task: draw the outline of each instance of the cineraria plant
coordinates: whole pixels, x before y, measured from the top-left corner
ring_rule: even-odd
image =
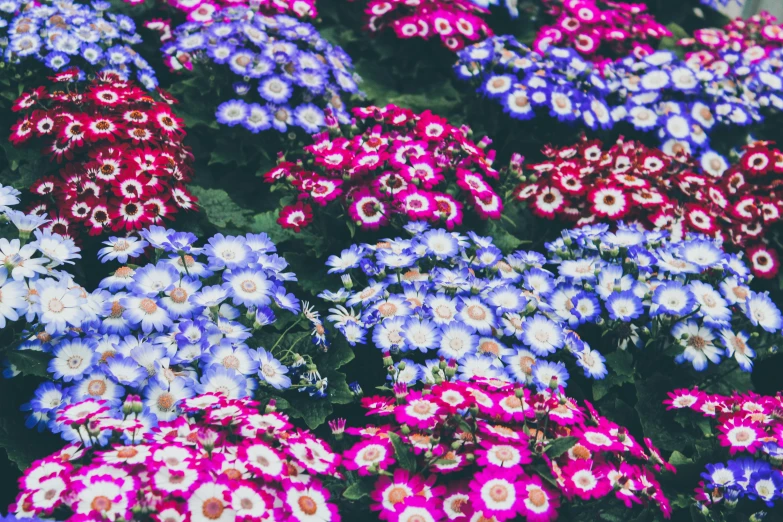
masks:
[[[89,400],[72,406],[61,412],[60,423],[83,431],[85,439],[33,463],[19,480],[19,494],[11,510],[17,517],[62,520],[229,522],[240,520],[307,522],[311,521],[336,522],[340,520],[335,503],[322,481],[341,477],[337,467],[341,459],[326,443],[307,432],[296,429],[288,422],[289,418],[269,407],[262,413],[255,402],[245,399],[230,399],[218,394],[204,394],[183,400],[183,413],[152,427],[143,426],[135,419],[143,407],[138,397],[129,395],[115,412],[103,401]],[[94,445],[101,437],[106,447]]]
[[[647,12],[647,6],[642,3],[631,4],[606,0],[544,0],[548,15],[554,19],[552,25],[545,25],[539,29],[532,47],[543,55],[550,45],[574,48],[581,54],[596,62],[606,59],[622,58],[630,54],[643,57],[653,51],[653,47],[662,38],[671,36],[670,31]],[[516,16],[512,10],[512,16]]]
[[[160,1],[187,14],[187,20],[194,22],[203,22],[210,21],[214,13],[222,8],[240,5],[250,7],[266,15],[286,14],[302,18],[316,18],[317,12],[314,0],[217,0],[162,0]],[[159,30],[161,20],[148,21],[145,26]],[[131,5],[144,4],[144,0],[123,0]]]
[[[415,236],[411,239],[388,239],[373,245],[355,245],[328,259],[329,272],[341,274],[344,286],[335,292],[327,290],[319,296],[334,304],[327,318],[351,345],[369,344],[383,353],[383,364],[392,383],[438,382],[457,379],[494,378],[546,387],[554,376],[563,387],[570,376],[564,364],[547,360],[564,351],[572,355],[587,377],[601,378],[607,375],[603,357],[580,340],[573,332],[579,321],[568,324],[572,314],[561,317],[559,309],[553,309],[550,297],[569,291],[556,288],[556,282],[549,271],[541,269],[546,259],[538,253],[519,251],[506,256],[487,238],[469,232],[468,237],[441,229],[428,229],[427,224],[413,224],[406,227]],[[599,312],[598,301],[585,295],[585,304]],[[579,317],[583,320],[595,320],[595,316]],[[578,311],[583,303],[575,302]]]
[[[470,139],[470,130],[467,126],[456,127],[428,111],[420,114],[392,105],[381,108],[372,106],[354,109],[355,120],[351,126],[340,128],[333,119],[329,131],[313,136],[313,144],[283,158],[276,167],[264,175],[265,181],[285,188],[297,202],[282,207],[278,221],[282,227],[299,231],[313,222],[315,215],[336,207],[338,212],[349,216],[352,225],[365,229],[376,229],[388,225],[399,226],[409,221],[441,222],[449,229],[462,223],[464,213],[469,207],[482,219],[499,219],[503,208],[501,199],[486,179],[498,179],[498,172],[492,168],[495,152],[485,150],[491,141],[486,137],[477,144]]]
[[[610,232],[608,225],[589,225],[579,229],[564,231],[563,237],[547,245],[550,261],[557,264],[560,286],[547,300],[557,313],[573,324],[593,322],[600,326],[602,346],[622,351],[635,347],[674,355],[677,363],[690,363],[696,371],[704,371],[710,362],[717,364],[724,358],[733,359],[745,372],[752,369],[754,359],[780,344],[783,316],[768,294],[754,292],[747,286],[752,277],[748,268],[738,256],[726,254],[718,241],[696,235],[686,235],[680,243],[669,240],[665,232],[647,232],[619,223],[616,232]]]
[[[214,115],[219,123],[230,126],[240,125],[254,134],[272,128],[283,134],[299,128],[310,134],[325,128],[327,113],[343,123],[351,121],[346,106],[351,95],[360,95],[357,84],[359,78],[353,71],[351,59],[342,49],[327,42],[312,25],[284,15],[266,16],[249,7],[238,5],[217,9],[197,21],[184,23],[174,30],[172,38],[164,43],[162,49],[169,67],[198,79],[196,83],[182,83],[180,89],[195,89],[203,97],[204,85],[208,85],[210,99],[204,102],[214,104],[215,97],[219,102]],[[182,97],[192,97],[184,90]]]
[[[664,466],[674,472],[647,438],[643,447],[626,429],[601,416],[586,401],[584,409],[565,395],[555,382],[535,393],[524,387],[480,379],[473,382],[439,383],[421,392],[409,390],[405,385],[395,386],[394,397],[378,396],[362,398],[362,403],[378,424],[347,428],[345,432],[360,439],[343,454],[343,468],[354,471],[348,479],[354,481],[344,495],[355,499],[369,491],[369,506],[383,520],[398,522],[438,522],[450,520],[525,520],[533,522],[548,522],[557,519],[560,511],[575,516],[586,512],[627,521],[633,506],[657,506],[667,519],[672,509],[655,476]]]
[[[783,494],[783,472],[779,466],[783,455],[783,423],[780,418],[783,407],[783,395],[763,396],[751,392],[726,396],[707,394],[695,388],[675,390],[664,403],[671,409],[689,409],[700,413],[706,418],[707,432],[715,436],[723,450],[727,449],[732,459],[707,465],[695,494],[695,499],[700,511],[711,520],[726,520],[730,517],[738,517],[756,512],[750,520],[763,520],[765,511],[773,507],[779,508]]]
[[[4,261],[0,268],[0,328],[3,334],[3,343],[9,342],[8,337],[14,334],[14,322],[24,327],[38,314],[44,314],[37,297],[44,288],[59,287],[67,288],[70,284],[71,275],[64,271],[57,269],[72,264],[81,257],[79,249],[72,240],[52,232],[39,230],[48,221],[45,216],[25,213],[12,208],[19,204],[20,191],[0,184],[0,258]],[[11,354],[11,364],[15,360]]]
[[[199,393],[220,392],[230,398],[279,397],[290,389],[302,393],[285,395],[293,405],[289,412],[317,425],[328,412],[324,406],[312,414],[297,407],[341,393],[344,383],[338,382],[334,391],[328,385],[339,363],[327,364],[322,378],[317,365],[328,361],[326,333],[317,315],[306,302],[302,304],[284,285],[297,280],[265,233],[242,236],[215,235],[199,248],[194,235],[153,226],[141,232],[141,237],[110,237],[99,254],[104,262],[118,262],[122,264],[91,293],[76,285],[52,285],[38,288],[39,297],[34,309],[40,313],[19,349],[41,351],[47,356],[51,382],[42,383],[29,405],[28,425],[61,433],[64,439],[75,442],[79,435],[56,419],[68,405],[88,399],[106,401],[107,406],[118,407],[125,393],[140,394],[145,408],[144,421],[152,423],[157,419],[170,420],[178,415],[181,401]],[[153,258],[149,263],[128,264],[146,252]]]
[[[7,0],[0,5],[0,39],[6,40],[3,46],[3,60],[17,66],[15,73],[31,76],[37,70],[33,65],[35,59],[51,70],[56,71],[70,65],[79,67],[92,74],[102,71],[115,73],[124,80],[137,79],[146,89],[153,89],[158,83],[154,72],[149,64],[131,46],[141,42],[141,36],[137,34],[135,25],[131,17],[109,13],[109,1],[97,0],[88,5],[65,0]]]
[[[511,118],[518,120],[527,120],[547,114],[562,121],[580,121],[591,129],[612,127],[613,123],[609,98],[612,88],[602,75],[572,49],[551,47],[545,55],[539,54],[510,36],[497,36],[467,48],[459,52],[455,71],[461,79],[471,81],[481,95],[496,101]]]
[[[708,62],[724,60],[731,63],[741,58],[752,63],[768,56],[770,50],[783,46],[783,26],[779,25],[776,17],[767,12],[762,12],[747,19],[735,18],[721,29],[698,29],[693,32],[693,37],[683,38],[678,41],[678,45],[684,47],[689,60],[694,53],[703,62]]]
[[[34,196],[32,212],[39,215],[48,214],[51,220],[46,229],[76,238],[85,232],[95,236],[104,232],[136,229],[171,218],[180,209],[188,210],[195,206],[195,199],[184,186],[190,180],[193,158],[190,149],[183,144],[184,131],[182,121],[175,116],[170,106],[174,101],[162,93],[157,98],[141,90],[134,82],[122,80],[116,73],[105,72],[88,82],[84,77],[84,72],[74,68],[55,74],[52,84],[38,87],[21,95],[12,107],[22,115],[12,129],[10,139],[13,144],[39,148],[59,169],[56,175],[46,175],[37,180],[30,189]]]
[[[771,246],[770,233],[779,221],[783,204],[779,188],[783,181],[783,153],[768,142],[757,142],[746,147],[736,164],[732,165],[714,151],[704,152],[698,164],[689,156],[671,157],[637,142],[620,139],[607,150],[600,141],[583,138],[578,144],[562,147],[547,147],[542,151],[547,160],[526,166],[526,171],[517,170],[516,174],[523,180],[514,191],[516,200],[525,202],[535,215],[549,219],[558,218],[581,226],[604,221],[615,223],[620,220],[639,223],[646,228],[669,230],[673,239],[680,239],[688,232],[700,233],[725,240],[727,244],[744,250],[754,274],[767,279],[778,273],[778,251]]]
[[[481,18],[489,13],[487,9],[478,6],[468,0],[369,0],[365,9],[366,19],[366,30],[372,33],[378,33],[390,28],[399,39],[420,38],[426,40],[439,38],[443,46],[452,51],[460,50],[466,45],[493,35],[491,27]]]
[[[598,69],[581,59],[574,50],[550,46],[543,56],[508,36],[492,38],[461,51],[455,69],[460,78],[471,81],[479,94],[499,104],[510,117],[519,120],[529,120],[545,112],[561,121],[572,122],[580,120],[590,128],[616,128],[623,122],[642,136],[650,133],[668,155],[688,154],[725,145],[720,140],[728,140],[728,147],[745,144],[748,132],[739,130],[761,124],[768,114],[783,108],[783,49],[772,50],[768,58],[755,61],[741,58],[733,62],[719,60],[704,64],[696,54],[684,62],[668,51],[658,51],[640,58],[630,56],[618,62],[604,64]],[[732,132],[713,143],[709,139],[718,131],[730,127]]]

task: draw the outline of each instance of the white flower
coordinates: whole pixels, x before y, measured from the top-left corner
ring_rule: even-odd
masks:
[[[228,504],[225,500],[230,488],[223,484],[208,482],[204,482],[193,492],[187,502],[187,506],[191,522],[233,522],[236,518],[236,513]]]

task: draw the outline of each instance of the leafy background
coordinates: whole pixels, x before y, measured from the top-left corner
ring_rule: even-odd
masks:
[[[322,223],[318,233],[295,234],[280,228],[275,221],[281,197],[258,177],[274,165],[278,152],[304,146],[306,137],[300,134],[280,135],[274,132],[253,135],[242,129],[218,126],[214,119],[215,100],[223,96],[220,79],[210,73],[191,77],[171,74],[161,62],[154,34],[142,28],[141,20],[162,16],[177,17],[173,11],[159,13],[154,0],[132,7],[114,0],[114,9],[133,16],[146,41],[139,50],[156,69],[162,86],[179,98],[177,114],[185,119],[188,129],[187,143],[195,153],[195,179],[190,189],[200,200],[201,212],[181,215],[175,226],[206,238],[218,231],[225,233],[268,232],[301,280],[301,298],[339,284],[339,278],[327,276],[322,260],[354,242],[376,240],[390,233],[360,233],[339,219]],[[370,36],[362,31],[362,1],[318,0],[319,17],[313,23],[330,42],[342,46],[353,59],[366,98],[354,103],[382,105],[392,103],[419,111],[429,109],[456,124],[470,124],[476,138],[488,134],[498,152],[497,166],[505,165],[513,151],[535,161],[543,144],[574,142],[581,129],[541,118],[525,123],[510,121],[495,103],[480,100],[469,83],[459,81],[452,72],[455,56],[435,42],[397,39],[389,35]],[[701,520],[691,508],[690,496],[705,462],[718,457],[707,426],[694,415],[666,412],[661,404],[668,390],[695,385],[693,372],[673,364],[663,345],[637,353],[617,352],[607,354],[610,378],[595,383],[574,375],[567,391],[576,398],[593,400],[604,415],[629,428],[633,434],[652,438],[681,470],[666,479],[665,488],[675,496],[675,520]],[[37,356],[13,351],[20,332],[9,327],[0,332],[0,349],[24,374],[12,380],[0,379],[0,482],[0,506],[13,502],[18,474],[33,460],[54,451],[61,443],[57,437],[26,429],[19,405],[29,400],[40,379],[46,376],[46,361]],[[348,417],[355,425],[362,422],[347,387],[346,374],[371,394],[384,377],[377,351],[371,348],[352,350],[344,343],[335,342],[327,355],[331,400],[318,403],[308,398],[272,397],[313,428],[333,412]],[[22,70],[0,63],[0,183],[23,189],[52,166],[43,163],[36,150],[16,149],[7,141],[8,129],[15,120],[9,106],[18,94],[46,72],[33,66]],[[506,251],[522,247],[540,249],[544,242],[557,237],[561,227],[556,223],[539,221],[517,205],[510,204],[500,222],[466,222],[464,227],[495,238],[496,244]],[[714,368],[698,376],[706,391],[723,393],[752,389],[765,394],[776,393],[783,366],[783,356],[773,355],[748,374],[732,368]],[[649,0],[648,8],[676,37],[662,41],[661,47],[675,49],[674,41],[700,27],[719,27],[728,21],[721,14],[702,7],[703,18],[695,14],[696,0]],[[493,8],[489,21],[497,34],[512,34],[529,43],[542,16],[539,2],[520,2],[520,19],[510,21],[503,8]],[[655,512],[577,504],[561,518],[565,520],[648,521],[660,518]],[[77,265],[79,279],[91,288],[106,272],[95,259],[98,242],[92,239],[85,241],[83,261]],[[779,132],[780,121],[772,120],[757,133],[761,137]],[[590,135],[612,141],[617,132]],[[600,349],[604,340],[587,336],[592,345]],[[776,292],[776,302],[782,302],[777,284],[766,289]],[[345,520],[358,520],[361,515],[348,513]],[[630,128],[620,130],[627,136],[637,138]]]

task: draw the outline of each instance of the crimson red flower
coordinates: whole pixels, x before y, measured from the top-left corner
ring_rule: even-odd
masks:
[[[533,214],[546,219],[561,218],[581,226],[604,220],[637,222],[649,228],[669,230],[676,240],[690,231],[721,239],[739,249],[744,249],[754,273],[761,277],[773,277],[778,271],[778,254],[768,243],[767,233],[780,221],[783,207],[783,153],[770,142],[758,142],[748,145],[737,163],[731,166],[714,158],[703,159],[698,163],[688,156],[674,158],[636,142],[620,140],[606,151],[600,142],[584,140],[577,145],[558,148],[547,147],[542,151],[548,160],[527,166],[531,176],[523,176],[520,166],[511,169],[526,180],[513,191],[515,199],[526,202]]]
[[[41,147],[44,154],[62,165],[57,176],[45,176],[31,186],[33,195],[32,210],[39,214],[47,213],[52,220],[47,227],[65,235],[78,236],[83,225],[91,236],[112,231],[139,229],[169,219],[180,209],[193,209],[195,198],[184,189],[191,176],[192,153],[182,142],[184,123],[173,114],[167,102],[158,101],[133,83],[111,73],[103,73],[91,82],[78,81],[78,70],[68,70],[50,78],[55,83],[50,88],[40,87],[19,97],[13,109],[24,114],[12,128],[10,140],[17,145],[31,143]],[[65,90],[61,83],[70,83]]]
[[[312,206],[299,202],[298,203],[284,207],[281,211],[277,221],[283,228],[292,229],[296,232],[300,232],[301,228],[305,227],[311,223],[313,218],[312,210]]]
[[[427,111],[419,115],[391,104],[384,108],[368,107],[355,110],[356,126],[344,131],[333,124],[331,131],[313,135],[313,144],[304,147],[303,155],[295,161],[283,161],[263,176],[266,183],[280,183],[294,189],[296,198],[302,202],[312,202],[322,209],[337,201],[359,227],[376,230],[396,219],[420,221],[443,222],[449,229],[461,223],[464,210],[469,205],[481,219],[499,219],[503,208],[501,199],[487,179],[498,179],[498,172],[492,168],[494,151],[485,151],[490,142],[486,139],[477,144],[470,140],[466,128],[452,126],[445,120]],[[313,217],[294,223],[290,221],[294,207],[286,207],[278,220],[281,225],[298,231],[309,224]]]

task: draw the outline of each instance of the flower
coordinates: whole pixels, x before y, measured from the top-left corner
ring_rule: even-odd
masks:
[[[132,443],[123,444],[116,441],[106,448],[88,443],[88,448],[74,452],[76,446],[69,446],[45,459],[34,462],[19,482],[20,491],[12,511],[19,516],[48,516],[56,509],[66,509],[77,515],[91,516],[96,512],[108,520],[132,520],[142,507],[175,520],[233,520],[241,515],[294,520],[340,520],[336,508],[321,481],[335,474],[338,457],[326,443],[292,426],[284,414],[258,412],[258,404],[249,399],[235,400],[219,395],[202,395],[187,400],[186,413],[180,412],[170,420],[139,429]],[[123,425],[143,418],[132,405],[139,397],[127,396],[125,413],[95,407],[95,401],[88,400],[73,407],[82,409],[79,418],[121,433]],[[305,464],[316,451],[319,458],[334,464],[320,472]],[[84,442],[95,442],[97,429],[81,431]],[[304,438],[308,441],[309,450],[301,455],[294,447]],[[251,426],[257,426],[269,441],[260,443],[255,429],[247,430]]]
[[[168,98],[149,95],[118,72],[111,70],[102,72],[90,82],[79,78],[80,71],[74,69],[74,78],[68,81],[68,95],[64,95],[55,84],[50,93],[44,88],[35,91],[36,106],[27,108],[22,103],[20,125],[30,125],[41,131],[11,138],[17,145],[34,143],[42,148],[50,159],[62,164],[59,178],[47,177],[38,180],[31,186],[35,214],[53,217],[41,230],[78,238],[84,231],[92,235],[137,229],[172,218],[178,209],[192,209],[196,199],[185,190],[185,184],[190,180],[192,155],[182,142],[184,135],[182,122],[170,111]],[[111,237],[100,253],[104,261],[117,259],[124,262],[138,254],[145,244],[137,239]],[[24,93],[19,101],[30,97],[31,93]],[[116,128],[116,133],[102,131]]]
[[[312,136],[313,143],[284,161],[264,175],[265,181],[282,187],[297,197],[297,203],[283,206],[279,214],[278,223],[297,232],[311,224],[315,216],[336,207],[346,210],[355,225],[365,229],[373,229],[412,221],[443,222],[449,230],[461,222],[464,209],[470,207],[483,219],[499,219],[503,206],[500,198],[485,178],[497,179],[498,173],[491,167],[495,151],[485,151],[469,139],[467,128],[456,128],[429,112],[417,114],[393,105],[381,108],[372,106],[354,110],[356,126],[349,129],[335,127],[333,135],[322,133]],[[433,136],[430,121],[437,121],[439,132]],[[457,196],[446,192],[450,188],[459,188]]]
[[[323,129],[333,121],[346,124],[351,120],[345,108],[348,100],[353,94],[359,94],[358,83],[360,79],[353,71],[351,59],[342,49],[331,44],[319,34],[313,26],[282,13],[288,11],[301,17],[316,15],[315,6],[311,0],[275,1],[266,0],[252,7],[229,2],[198,1],[174,2],[189,14],[190,21],[175,27],[169,34],[164,27],[160,29],[164,61],[172,71],[198,78],[202,75],[217,75],[219,83],[239,97],[220,101],[214,113],[218,123],[229,126],[240,126],[255,134],[271,128],[284,134],[297,127],[309,134]]]
[[[436,34],[444,46],[453,51],[460,49],[467,43],[493,35],[489,26],[480,16],[488,14],[488,10],[473,3],[454,0],[428,0],[415,4],[406,4],[402,2],[390,2],[383,0],[370,0],[365,9],[366,20],[365,29],[371,32],[377,32],[393,30],[396,37],[401,39],[418,38],[428,39]]]
[[[549,521],[557,517],[559,507],[577,496],[584,501],[615,498],[610,476],[621,471],[643,479],[646,486],[660,492],[653,468],[644,464],[650,457],[623,431],[627,446],[612,435],[612,431],[621,429],[591,409],[591,421],[576,403],[562,394],[562,388],[546,388],[537,392],[503,382],[479,379],[474,381],[440,382],[428,386],[426,394],[396,390],[396,398],[375,397],[362,400],[369,415],[378,415],[378,424],[345,429],[355,440],[343,455],[347,470],[356,470],[372,488],[370,506],[380,520],[446,520],[468,515],[497,520],[512,520],[522,517],[532,520]],[[423,400],[439,400],[445,405],[435,413],[434,421],[425,425],[410,423],[409,412]],[[535,447],[554,447],[565,436],[574,436],[578,439],[573,449],[551,457],[541,456],[531,450]],[[665,513],[666,501],[661,492],[639,501],[661,506]],[[554,413],[565,402],[575,414],[569,419]],[[546,487],[539,474],[559,484],[559,490]],[[602,437],[610,443],[588,445],[588,440],[600,441]],[[370,459],[361,458],[368,452]]]
[[[9,41],[8,48],[3,57],[4,61],[31,70],[34,66],[33,58],[55,72],[67,65],[77,66],[92,74],[108,71],[121,75],[123,80],[131,80],[131,73],[135,72],[135,78],[149,90],[157,88],[157,79],[151,66],[131,47],[142,39],[135,31],[135,25],[129,17],[111,12],[93,5],[80,4],[69,1],[48,5],[33,5],[26,1],[14,1],[4,6],[2,13],[3,20],[0,34]],[[52,17],[59,19],[57,43],[47,42],[37,34],[50,23]],[[37,93],[17,102],[16,107],[31,107],[37,100]],[[63,75],[71,75],[68,69]]]

